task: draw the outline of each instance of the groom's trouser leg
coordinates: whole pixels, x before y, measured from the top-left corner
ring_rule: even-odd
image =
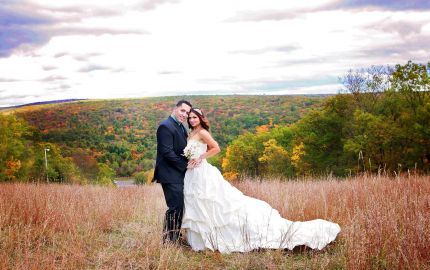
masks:
[[[181,226],[184,209],[184,192],[183,194],[184,184],[164,183],[162,186],[168,209],[166,212],[165,217],[163,233],[163,240],[167,239],[171,241],[176,241],[179,237],[180,230]]]

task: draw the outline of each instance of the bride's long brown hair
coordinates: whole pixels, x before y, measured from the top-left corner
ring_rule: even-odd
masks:
[[[197,108],[192,108],[190,111],[190,113],[192,113],[196,114],[200,121],[200,125],[205,129],[208,131],[209,131],[210,127],[209,123],[202,110]],[[188,126],[192,129],[193,129],[189,121],[189,119],[187,119]]]

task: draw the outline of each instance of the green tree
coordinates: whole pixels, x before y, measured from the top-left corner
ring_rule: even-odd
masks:
[[[351,162],[351,158],[344,151],[344,139],[349,136],[352,117],[351,109],[354,109],[352,96],[340,94],[327,100],[324,108],[319,111],[316,110],[308,114],[294,125],[295,137],[295,147],[302,145],[300,163],[307,171],[299,170],[303,173],[310,174],[322,174],[333,173],[337,175],[344,175],[350,166]]]
[[[56,182],[61,183],[61,182],[70,183],[83,183],[85,182],[81,175],[80,171],[73,162],[71,158],[66,158],[61,155],[61,149],[56,145],[52,143],[37,143],[34,148],[34,156],[35,160],[31,172],[31,178],[35,180],[42,181]],[[46,170],[46,166],[44,152],[45,154],[45,149],[49,149],[46,159],[48,166],[48,170]],[[48,175],[48,179],[46,179],[46,175]]]
[[[370,171],[376,171],[383,168],[390,171],[396,170],[400,161],[399,154],[404,148],[404,143],[408,140],[405,135],[395,122],[383,115],[376,115],[358,110],[354,114],[353,124],[350,127],[354,135],[350,138],[346,138],[344,147],[346,152],[354,153],[357,158],[359,154],[362,160],[360,167],[357,167],[357,171],[363,170]]]
[[[25,121],[17,118],[13,115],[6,115],[0,114],[0,181],[15,180],[25,178],[28,171],[32,149],[28,137],[31,136],[31,129]]]
[[[411,61],[404,65],[397,65],[390,79],[392,86],[389,92],[393,98],[400,100],[401,112],[398,118],[399,126],[401,126],[405,133],[408,134],[409,142],[404,152],[406,155],[404,164],[411,169],[417,166],[428,172],[430,170],[429,166],[430,154],[430,68],[430,62],[426,64],[418,64]]]
[[[114,183],[115,171],[106,164],[102,163],[98,163],[98,169],[99,171],[97,177],[97,183],[103,185],[113,185]]]
[[[430,86],[430,61],[427,65],[414,63],[412,61],[408,61],[408,63],[404,65],[396,65],[396,67],[390,78],[391,85],[391,89],[396,92],[400,93],[402,97],[407,105],[413,112],[416,116],[418,113],[418,108],[424,106],[428,101]]]

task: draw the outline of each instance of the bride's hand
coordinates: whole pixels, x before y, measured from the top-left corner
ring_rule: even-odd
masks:
[[[194,163],[193,165],[192,160],[191,160],[188,162],[187,169],[193,169],[194,167]]]
[[[191,169],[196,167],[196,159],[192,159],[188,161],[187,169]]]
[[[196,158],[198,159],[191,159],[188,163],[188,164],[187,168],[189,169],[197,167],[201,164],[202,160],[201,158]]]

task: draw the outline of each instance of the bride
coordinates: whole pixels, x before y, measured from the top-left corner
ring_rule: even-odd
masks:
[[[184,155],[190,159],[184,182],[184,195],[185,211],[181,227],[187,230],[187,240],[193,250],[197,251],[206,249],[217,250],[223,253],[236,252],[244,252],[259,248],[280,249],[292,249],[296,246],[305,245],[313,249],[321,249],[334,240],[340,231],[340,225],[320,219],[303,222],[293,222],[281,217],[278,212],[265,202],[245,195],[225,180],[217,168],[207,163],[206,159],[219,153],[220,148],[209,132],[209,124],[202,111],[194,107],[189,113],[188,122],[191,129],[187,146],[184,151]]]

